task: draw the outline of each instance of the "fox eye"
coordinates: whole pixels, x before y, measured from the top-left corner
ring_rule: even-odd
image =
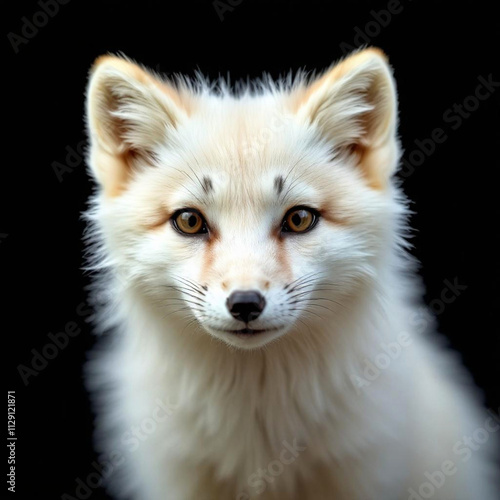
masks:
[[[174,228],[180,233],[189,235],[204,234],[208,232],[206,222],[202,215],[195,209],[188,209],[177,210],[171,218]]]
[[[312,229],[316,224],[319,218],[319,215],[317,211],[306,207],[299,206],[291,209],[285,215],[282,225],[282,232],[304,233],[305,232]]]

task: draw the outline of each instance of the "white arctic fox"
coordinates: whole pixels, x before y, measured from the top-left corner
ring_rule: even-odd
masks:
[[[459,364],[427,334],[433,322],[421,312],[421,290],[405,247],[407,204],[393,176],[401,156],[397,138],[397,98],[390,68],[382,51],[367,48],[345,59],[317,78],[299,77],[277,83],[265,80],[234,92],[221,83],[214,87],[204,80],[167,82],[123,57],[103,56],[93,66],[88,89],[87,116],[91,145],[88,163],[99,188],[88,211],[91,267],[97,272],[96,286],[110,298],[96,319],[100,330],[110,330],[90,361],[87,376],[98,414],[96,443],[105,461],[109,490],[118,498],[142,500],[425,500],[495,500],[493,456],[500,425],[494,414],[483,413],[466,386]]]

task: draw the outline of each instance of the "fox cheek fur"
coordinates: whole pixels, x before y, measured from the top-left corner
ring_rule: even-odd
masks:
[[[112,453],[123,458],[106,483],[117,499],[164,500],[259,498],[263,500],[346,500],[374,498],[409,498],[426,477],[424,472],[438,470],[461,436],[480,426],[485,419],[455,360],[411,321],[423,293],[407,250],[406,200],[393,176],[400,157],[395,84],[385,55],[377,49],[366,49],[350,56],[317,77],[274,82],[266,80],[235,93],[220,82],[216,90],[205,80],[168,82],[125,58],[103,56],[92,67],[87,96],[87,121],[91,145],[88,162],[97,189],[88,211],[89,269],[94,270],[96,295],[107,299],[96,307],[96,331],[105,334],[87,366],[87,380],[97,414],[96,446],[105,460]],[[433,498],[494,500],[489,454],[495,446],[493,437],[454,477],[449,477]],[[411,346],[366,387],[358,384],[366,362],[399,339],[403,331]],[[285,473],[267,482],[255,481],[256,473],[283,455],[283,450],[293,450],[295,460],[287,462]],[[148,427],[153,418],[155,430],[135,435],[135,430]]]

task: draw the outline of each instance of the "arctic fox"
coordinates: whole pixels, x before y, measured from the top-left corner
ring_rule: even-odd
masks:
[[[141,500],[425,500],[498,500],[493,465],[500,425],[496,416],[483,412],[458,362],[433,339],[434,321],[420,311],[422,291],[407,249],[407,202],[394,176],[401,154],[397,136],[397,100],[394,80],[385,54],[373,47],[353,54],[318,76],[298,75],[275,83],[269,77],[236,90],[198,78],[167,81],[124,57],[102,56],[92,67],[87,97],[87,121],[90,140],[89,167],[98,187],[88,212],[89,267],[96,273],[95,292],[108,298],[97,307],[97,330],[105,333],[88,366],[87,378],[97,413],[96,445],[104,462],[108,487],[114,497]]]

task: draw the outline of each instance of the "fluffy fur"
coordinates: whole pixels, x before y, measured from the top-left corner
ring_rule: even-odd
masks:
[[[89,166],[98,188],[89,208],[89,263],[96,276],[97,328],[106,334],[89,363],[87,377],[98,415],[96,444],[109,466],[106,481],[115,497],[145,500],[246,500],[327,500],[405,499],[431,491],[421,485],[449,459],[457,467],[431,495],[416,498],[495,500],[491,461],[498,424],[480,410],[457,363],[428,336],[433,321],[418,315],[422,291],[414,275],[414,263],[406,252],[406,202],[393,176],[401,156],[397,138],[397,102],[393,78],[385,57],[378,49],[366,49],[342,61],[320,76],[273,83],[269,80],[235,91],[200,80],[168,82],[124,58],[105,56],[91,70],[86,113],[91,144]],[[266,297],[266,307],[252,328],[270,330],[253,336],[222,332],[242,327],[227,311],[226,300],[232,290],[257,289]],[[321,215],[317,227],[304,234],[280,234],[280,226],[286,210],[299,205],[315,208]],[[169,220],[176,210],[188,207],[201,210],[210,226],[210,235],[190,237],[177,233]],[[491,431],[466,461],[459,441],[486,424]],[[366,380],[366,364],[381,359],[391,345],[393,354],[372,380]]]

